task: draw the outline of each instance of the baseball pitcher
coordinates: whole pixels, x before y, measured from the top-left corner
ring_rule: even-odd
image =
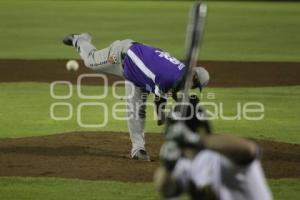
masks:
[[[146,107],[145,104],[149,93],[155,93],[155,98],[156,110],[159,118],[158,125],[164,124],[164,114],[163,109],[167,99],[167,93],[172,92],[174,93],[181,89],[186,75],[186,68],[184,64],[163,50],[134,41],[130,39],[114,41],[109,47],[98,50],[91,44],[92,38],[90,34],[86,33],[80,34],[71,34],[66,36],[63,41],[64,44],[75,47],[87,67],[100,73],[106,73],[124,77],[126,80],[125,88],[128,104],[128,127],[132,144],[131,157],[137,160],[150,160],[145,148],[144,130],[146,113],[145,112]],[[193,84],[192,88],[202,88],[209,82],[209,74],[204,68],[199,67],[194,70]]]

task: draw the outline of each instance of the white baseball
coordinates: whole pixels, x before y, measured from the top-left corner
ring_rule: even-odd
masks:
[[[66,64],[66,69],[69,71],[73,70],[76,71],[79,69],[79,63],[75,60],[69,60]]]

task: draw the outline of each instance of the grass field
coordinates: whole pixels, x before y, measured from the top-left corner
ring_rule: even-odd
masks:
[[[59,133],[70,131],[99,131],[99,129],[92,129],[80,128],[76,121],[76,109],[79,103],[84,102],[101,102],[107,104],[108,108],[108,119],[109,123],[104,127],[100,131],[114,131],[116,126],[120,131],[127,132],[127,126],[126,121],[117,120],[113,118],[112,112],[114,103],[126,102],[113,97],[111,90],[109,90],[108,97],[102,100],[82,100],[78,98],[75,86],[73,89],[73,97],[68,100],[56,100],[51,98],[50,93],[50,84],[42,83],[0,83],[0,119],[5,125],[0,128],[0,137],[15,137],[36,136]],[[216,102],[218,106],[218,112],[223,109],[224,116],[228,117],[237,115],[238,103],[243,105],[247,102],[259,102],[265,105],[264,120],[254,121],[247,120],[242,116],[241,120],[222,120],[220,119],[213,121],[216,133],[233,133],[243,136],[294,143],[300,143],[300,128],[297,124],[297,116],[300,111],[299,92],[300,86],[295,87],[277,87],[255,88],[208,88],[202,97],[204,102]],[[55,102],[70,102],[74,108],[74,115],[71,120],[65,121],[55,121],[50,118],[50,105]],[[94,107],[83,109],[82,114],[85,123],[100,123],[104,120],[103,109],[98,109]],[[160,132],[160,128],[156,126],[156,122],[153,115],[155,112],[154,107],[148,106],[147,127],[147,132]],[[91,95],[102,94],[103,88],[99,86],[83,86],[83,93]],[[59,116],[67,116],[68,112],[65,107],[59,107],[55,110],[55,114]],[[65,86],[59,85],[55,90],[55,94],[66,94],[67,90]],[[121,95],[124,94],[123,88],[118,88],[117,93]],[[207,98],[211,94],[215,94],[215,99],[211,100]],[[214,111],[213,106],[206,106],[210,111]],[[288,105],[293,105],[293,109],[285,109]],[[118,113],[118,116],[126,116],[126,113]],[[154,102],[149,97],[149,103]],[[118,108],[125,108],[123,105]],[[220,103],[224,105],[219,107]]]
[[[103,1],[61,0],[51,1],[47,0],[39,1],[29,0],[23,1],[11,0],[1,1],[0,12],[0,33],[1,41],[0,58],[23,59],[38,59],[79,58],[72,48],[67,48],[61,44],[62,37],[68,33],[88,31],[95,36],[94,42],[99,48],[104,47],[112,41],[117,39],[130,38],[163,48],[179,58],[183,58],[185,29],[187,18],[187,13],[193,1]],[[299,62],[300,58],[300,20],[300,3],[287,3],[220,1],[208,1],[209,11],[204,47],[200,58],[207,60],[260,61],[276,61]],[[300,144],[298,116],[300,111],[299,92],[300,86],[290,87],[243,88],[207,88],[206,93],[214,92],[217,98],[211,102],[224,102],[225,114],[230,116],[236,114],[236,102],[259,101],[265,105],[265,117],[263,121],[253,122],[244,120],[234,121],[227,121],[217,120],[213,122],[215,131],[219,133],[231,133],[245,136]],[[50,106],[55,100],[51,99],[49,92],[49,84],[43,83],[0,83],[0,138],[13,138],[46,135],[71,131],[86,131],[78,126],[74,117],[69,121],[54,121],[50,119],[49,112]],[[88,181],[69,179],[50,178],[0,177],[0,200],[18,200],[28,199],[32,200],[81,199],[141,199],[157,199],[158,197],[151,183],[128,183],[100,181]],[[298,199],[299,194],[300,179],[274,179],[268,180],[276,200],[291,200]],[[101,118],[101,111],[87,109],[85,113],[87,123],[98,122]],[[121,131],[127,131],[125,122],[113,120],[109,114],[110,123],[101,131],[112,130],[119,126]],[[160,131],[152,119],[152,113],[150,108],[148,114],[147,131],[154,132]],[[75,109],[81,101],[77,96],[74,88],[75,97],[61,102],[70,102]],[[86,93],[98,93],[102,87],[83,87]],[[110,106],[115,102],[122,102],[112,97],[111,93],[105,102]],[[57,88],[57,93],[63,94],[66,90],[63,86]],[[61,108],[57,110],[57,115],[64,115],[67,111]],[[96,131],[100,129],[88,129]]]
[[[300,108],[298,99],[299,95],[299,86],[295,87],[278,87],[256,88],[207,88],[206,93],[215,93],[215,102],[223,101],[225,106],[224,114],[231,116],[236,113],[236,102],[254,101],[255,100],[264,103],[265,107],[265,119],[257,122],[243,120],[239,121],[229,121],[217,120],[213,122],[216,132],[229,133],[234,133],[239,135],[258,138],[269,139],[293,143],[300,143],[299,130],[297,123],[297,114]],[[0,127],[0,137],[4,138],[9,137],[21,137],[36,136],[59,133],[69,131],[85,131],[94,129],[83,129],[78,126],[74,117],[69,121],[54,121],[49,118],[49,110],[51,103],[55,102],[50,96],[50,85],[46,83],[0,83],[0,121],[5,125]],[[9,200],[20,199],[83,199],[118,199],[121,195],[123,199],[157,199],[157,195],[151,183],[129,183],[98,181],[92,181],[70,180],[50,178],[0,178],[0,193],[1,199]],[[275,179],[269,181],[273,192],[277,200],[295,199],[299,194],[296,189],[300,183],[299,179],[287,179],[281,180]],[[97,123],[103,114],[95,109],[88,109],[85,113],[87,123]],[[102,128],[101,131],[110,130],[115,130],[115,127],[119,127],[118,130],[126,131],[126,122],[122,121],[113,120],[110,114],[110,122],[107,127]],[[149,108],[148,115],[147,130],[153,132],[159,132],[159,128],[155,125],[155,121],[151,120],[152,116],[152,108]],[[95,86],[84,86],[83,90],[85,94],[95,95],[100,93],[103,88]],[[68,100],[60,100],[64,102],[69,102],[75,107],[82,101],[77,97],[75,88],[73,88],[74,97]],[[114,103],[121,100],[113,98],[109,90],[109,96],[105,101],[110,107]],[[60,86],[54,89],[56,94],[66,94],[67,90],[64,86]],[[55,114],[64,116],[67,112],[63,109],[59,109]],[[122,94],[124,88],[118,88],[118,94]],[[293,105],[293,109],[285,109],[288,105]],[[202,98],[207,101],[206,94]]]
[[[27,199],[34,200],[32,199],[55,200],[59,199],[70,200],[96,200],[94,199],[103,200],[113,200],[121,198],[125,200],[137,200],[144,199],[149,200],[160,199],[152,183],[121,183],[117,182],[95,181],[72,180],[52,178],[4,178],[6,177],[0,179],[0,192],[2,199],[18,200],[23,199]],[[289,179],[282,179],[280,180],[269,180],[270,187],[274,192],[275,199],[280,200],[288,200],[286,199],[294,200],[298,198],[298,194],[295,192],[300,185],[299,180]]]
[[[95,37],[95,43],[99,48],[107,46],[111,41],[129,37],[139,41],[164,48],[179,58],[183,58],[185,29],[187,18],[187,12],[192,4],[192,1],[170,1],[166,2],[156,1],[133,1],[129,2],[123,1],[22,1],[12,0],[1,2],[0,13],[0,23],[2,27],[0,32],[1,44],[4,48],[0,49],[0,58],[20,58],[33,59],[78,57],[72,49],[68,49],[61,44],[62,37],[69,33],[87,31],[92,33]],[[208,60],[276,61],[300,61],[300,50],[298,46],[300,39],[299,35],[300,29],[300,3],[238,2],[208,2],[209,10],[206,35],[201,58]]]

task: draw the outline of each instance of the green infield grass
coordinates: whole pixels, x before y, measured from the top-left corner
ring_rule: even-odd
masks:
[[[1,44],[0,58],[18,58],[33,59],[56,58],[78,58],[77,54],[70,48],[63,46],[61,42],[63,36],[69,33],[87,31],[94,35],[94,44],[100,48],[105,47],[114,40],[129,38],[163,48],[179,58],[183,59],[184,51],[184,43],[186,24],[188,16],[188,11],[193,1],[169,1],[165,2],[157,1],[71,1],[67,0],[57,1],[22,1],[12,0],[10,1],[2,1],[0,6]],[[300,3],[244,2],[234,2],[208,2],[208,15],[207,28],[201,58],[207,60],[267,61],[283,61],[296,62],[300,61],[299,35],[300,29]]]
[[[1,199],[10,200],[23,200],[27,199],[34,200],[83,200],[81,199],[90,200],[113,200],[121,198],[127,200],[137,200],[144,199],[149,200],[160,199],[152,183],[124,183],[118,182],[96,181],[90,181],[55,178],[29,178],[0,177],[0,193]],[[297,189],[300,185],[300,180],[296,179],[271,179],[269,182],[271,189],[276,200],[291,200],[299,198],[299,192]]]
[[[62,0],[52,1],[46,0],[40,1],[28,0],[24,1],[12,0],[1,2],[0,10],[1,40],[0,59],[53,59],[80,58],[74,50],[62,45],[61,40],[68,33],[88,31],[94,35],[94,43],[99,49],[108,45],[114,40],[129,38],[163,48],[183,60],[185,32],[189,9],[193,1],[104,1]],[[208,17],[204,43],[200,59],[211,60],[256,61],[275,61],[300,62],[300,19],[300,3],[282,2],[243,2],[209,1],[208,6]],[[113,97],[110,87],[107,98],[99,100],[81,100],[78,96],[74,85],[71,99],[61,100],[53,99],[50,94],[50,83],[0,83],[0,138],[15,138],[48,135],[74,131],[115,131],[118,126],[118,131],[127,132],[126,121],[115,120],[111,110],[116,103],[126,103],[123,99]],[[211,105],[206,108],[220,113],[222,108],[226,117],[236,115],[239,105],[243,106],[248,102],[261,102],[264,106],[264,119],[259,121],[237,120],[213,120],[214,132],[300,144],[298,116],[300,112],[300,86],[292,87],[232,88],[207,88],[202,97],[203,101],[217,104],[217,108]],[[73,179],[17,177],[0,177],[0,199],[9,200],[54,200],[61,199],[65,200],[128,199],[159,199],[152,183],[129,183],[102,181],[88,181]],[[79,103],[97,103],[108,107],[108,124],[102,128],[82,128],[77,124],[78,108]],[[268,180],[276,200],[287,200],[298,199],[300,180],[296,179],[272,179]],[[51,119],[50,112],[51,104],[56,103],[70,103],[73,109],[71,120],[59,121]],[[104,121],[104,111],[95,107],[83,107],[81,120],[88,124]],[[160,132],[161,128],[157,127],[154,118],[154,110],[149,105],[146,132]],[[84,86],[82,89],[85,94],[95,95],[104,91],[102,86]],[[54,114],[59,118],[68,115],[67,107],[56,107]],[[61,85],[55,88],[55,94],[65,95],[69,89]],[[125,93],[123,88],[117,88],[119,94]],[[126,116],[124,112],[118,116]]]
[[[3,125],[0,128],[0,138],[10,138],[36,136],[54,134],[71,131],[115,131],[115,127],[119,127],[117,130],[127,132],[127,124],[125,120],[118,120],[113,116],[122,117],[126,116],[125,108],[126,102],[124,99],[113,97],[111,88],[109,86],[107,97],[100,100],[90,99],[92,100],[80,99],[75,86],[72,87],[73,95],[70,99],[62,100],[52,98],[50,94],[50,84],[46,83],[0,83],[0,120]],[[295,143],[300,143],[298,120],[298,114],[300,111],[300,103],[299,101],[300,89],[299,85],[292,87],[276,87],[254,88],[207,88],[202,96],[203,102],[210,103],[207,108],[216,118],[213,122],[215,132],[220,133],[230,133],[250,137]],[[50,109],[52,104],[57,102],[70,103],[73,109],[71,120],[60,121],[54,120],[50,117]],[[257,102],[264,105],[264,119],[256,121],[246,120],[245,114],[239,114],[238,108],[242,109],[247,102]],[[147,122],[146,128],[147,132],[160,132],[161,128],[156,125],[154,104],[150,95],[147,113]],[[81,121],[85,124],[99,124],[103,122],[107,119],[108,124],[101,128],[83,128],[78,125],[77,118],[80,103],[98,103],[102,104],[98,106],[85,106],[81,107]],[[82,92],[86,95],[99,95],[103,93],[103,86],[82,86]],[[67,117],[69,113],[67,106],[58,106],[53,108],[53,113],[55,117]],[[58,85],[53,88],[56,95],[65,95],[69,92],[67,85]],[[116,93],[121,96],[124,94],[124,88],[120,87],[116,89]],[[224,120],[224,117],[235,117],[236,120]],[[249,114],[250,117],[259,116],[263,113],[257,113],[255,114]]]

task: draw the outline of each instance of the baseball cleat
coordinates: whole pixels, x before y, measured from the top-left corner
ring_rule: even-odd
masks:
[[[147,161],[151,161],[150,158],[150,157],[145,150],[140,150],[136,152],[135,155],[132,156],[133,161],[134,160]]]
[[[70,34],[70,35],[65,36],[63,40],[63,42],[64,44],[69,46],[73,46],[73,44],[74,34]]]
[[[77,43],[79,39],[81,40],[85,40],[89,42],[91,42],[92,38],[90,34],[88,33],[82,33],[80,34],[70,34],[64,37],[63,42],[65,45],[77,47]]]

